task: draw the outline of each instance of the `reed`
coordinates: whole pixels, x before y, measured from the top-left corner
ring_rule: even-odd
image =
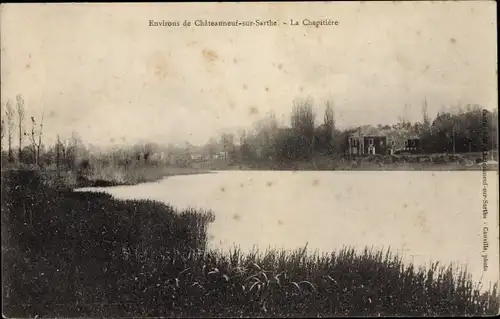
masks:
[[[9,317],[76,317],[129,316],[208,317],[260,317],[413,315],[418,316],[493,315],[499,312],[499,293],[497,284],[482,292],[466,270],[437,264],[427,268],[417,268],[411,264],[404,264],[401,257],[392,252],[369,248],[359,251],[348,247],[326,254],[308,251],[307,247],[297,250],[272,250],[243,252],[236,247],[226,253],[208,246],[207,229],[215,217],[211,211],[181,210],[149,200],[117,200],[103,193],[79,193],[57,190],[35,182],[24,185],[12,184],[27,180],[2,174],[2,241],[4,314]]]

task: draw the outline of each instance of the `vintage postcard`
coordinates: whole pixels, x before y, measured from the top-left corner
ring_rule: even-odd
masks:
[[[496,1],[416,2],[354,2],[2,4],[0,13],[1,71],[2,310],[5,318],[108,317],[270,317],[427,316],[486,316],[499,314],[499,271],[498,136]]]

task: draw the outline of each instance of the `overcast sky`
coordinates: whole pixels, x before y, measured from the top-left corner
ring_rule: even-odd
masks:
[[[168,4],[10,4],[1,6],[1,61],[2,105],[10,98],[14,102],[17,94],[24,95],[28,116],[38,116],[44,108],[47,141],[52,141],[57,133],[66,136],[76,130],[87,144],[104,145],[125,141],[129,143],[145,140],[166,143],[203,143],[223,129],[249,125],[270,110],[274,110],[279,120],[284,113],[287,118],[294,98],[313,97],[318,105],[318,120],[322,121],[323,102],[328,98],[334,102],[337,122],[341,126],[395,123],[404,113],[404,104],[411,105],[406,114],[407,120],[420,120],[422,100],[427,97],[430,115],[434,116],[443,105],[476,103],[490,109],[497,108],[496,55],[496,2],[473,2],[437,3],[336,3]],[[314,19],[328,18],[339,21],[339,26],[307,27],[207,27],[189,28],[149,27],[149,20],[222,19],[300,21],[305,18]]]

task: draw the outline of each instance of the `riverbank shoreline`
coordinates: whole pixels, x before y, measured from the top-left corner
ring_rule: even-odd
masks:
[[[128,170],[114,170],[110,169],[104,173],[101,171],[97,173],[87,174],[83,174],[72,171],[58,171],[54,169],[27,167],[2,168],[1,172],[2,176],[11,172],[31,172],[38,177],[45,186],[69,190],[78,188],[97,187],[130,186],[137,185],[143,183],[156,182],[169,177],[190,175],[211,174],[214,170],[192,168],[172,167],[144,166],[139,168],[135,168]],[[25,183],[21,179],[20,184]]]
[[[83,180],[76,184],[73,188],[92,188],[122,186],[132,186],[144,183],[148,183],[157,182],[169,177],[195,175],[212,174],[225,171],[265,171],[288,172],[296,172],[307,171],[311,172],[318,171],[330,172],[334,171],[341,172],[417,172],[421,171],[426,172],[432,171],[439,172],[462,172],[466,171],[477,172],[498,172],[498,167],[489,166],[485,167],[478,165],[467,167],[448,165],[434,165],[432,166],[411,167],[405,166],[370,166],[333,169],[329,168],[324,168],[298,167],[294,168],[286,167],[279,168],[257,167],[239,167],[229,166],[224,168],[193,170],[188,169],[184,172],[176,173],[170,173],[132,181],[119,182],[115,180],[105,180],[101,179],[91,180]]]
[[[245,162],[237,159],[220,169],[227,170],[266,170],[289,171],[301,171],[306,170],[317,171],[498,171],[498,162],[496,156],[489,159],[474,153],[475,154],[431,154],[387,156],[383,155],[376,155],[361,157],[341,157],[317,156],[310,160],[296,161],[277,161],[270,159],[251,162]],[[210,163],[201,163],[202,166],[210,166]]]
[[[360,161],[353,163],[334,164],[330,162],[295,162],[278,164],[263,161],[252,165],[243,164],[219,165],[201,164],[194,167],[178,167],[155,165],[144,165],[127,168],[119,167],[100,167],[90,173],[84,174],[71,171],[60,171],[44,168],[2,168],[2,173],[14,170],[30,170],[36,172],[47,185],[70,189],[79,188],[98,187],[131,186],[143,183],[157,182],[167,177],[206,174],[212,174],[221,171],[336,171],[344,172],[355,171],[375,171],[379,172],[404,171],[414,172],[423,171],[478,171],[498,171],[498,163],[463,165],[456,163],[400,163],[386,164]]]
[[[151,178],[132,181],[119,182],[111,180],[104,180],[100,179],[94,180],[87,180],[81,181],[72,188],[95,188],[121,186],[133,186],[145,183],[151,183],[158,182],[166,178],[178,176],[213,174],[225,171],[257,171],[296,172],[310,172],[319,171],[330,172],[334,171],[339,172],[417,172],[421,171],[424,172],[462,172],[466,171],[475,172],[498,172],[498,168],[477,166],[471,167],[457,167],[445,165],[440,166],[413,168],[394,167],[390,168],[386,167],[360,167],[337,169],[286,168],[272,169],[267,168],[251,167],[231,167],[191,172],[172,174],[161,175]]]
[[[169,172],[151,176],[145,176],[135,180],[129,180],[119,181],[111,179],[97,179],[93,180],[87,179],[80,179],[74,188],[101,187],[126,186],[132,186],[144,183],[158,182],[166,178],[177,176],[198,175],[207,174],[211,174],[215,171],[200,169],[192,169],[188,168],[184,170],[177,169],[175,172]]]
[[[8,267],[4,267],[4,314],[9,317],[38,317],[185,316],[261,317],[266,316],[289,317],[299,315],[317,317],[348,315],[360,316],[497,314],[499,301],[497,288],[484,292],[474,292],[478,284],[470,280],[466,272],[456,272],[453,267],[433,267],[422,269],[403,263],[400,257],[390,251],[341,249],[319,256],[304,249],[294,251],[280,250],[243,252],[237,249],[224,253],[208,248],[207,226],[218,218],[211,211],[181,210],[152,200],[118,200],[105,193],[60,191],[43,185],[32,171],[23,177],[11,172],[2,177],[2,258]]]
[[[371,166],[354,167],[332,168],[318,168],[314,169],[309,167],[305,168],[288,168],[246,167],[230,167],[222,170],[249,171],[485,171],[498,171],[498,166],[495,167],[491,166],[484,167],[479,165],[469,166],[445,165],[414,166],[405,166],[401,165],[397,166],[381,166],[369,165]]]
[[[279,165],[266,163],[250,165],[244,164],[239,164],[231,165],[219,170],[236,170],[267,171],[498,171],[498,163],[489,162],[485,164],[481,163],[466,165],[455,163],[396,163],[390,164],[363,162],[336,164],[326,163],[300,162]]]

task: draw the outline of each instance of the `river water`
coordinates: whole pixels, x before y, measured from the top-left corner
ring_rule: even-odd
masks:
[[[271,247],[295,249],[308,244],[308,248],[326,252],[346,246],[390,248],[403,254],[406,260],[422,266],[433,260],[445,265],[452,262],[466,266],[476,280],[482,279],[483,283],[499,281],[498,180],[498,172],[463,171],[396,171],[392,172],[348,171],[224,171],[210,174],[168,177],[158,182],[129,186],[112,187],[99,189],[121,199],[149,199],[158,200],[180,208],[199,208],[212,210],[217,218],[209,229],[211,246],[225,250],[237,244],[246,252],[256,245],[261,250]],[[483,188],[486,188],[487,209],[483,209]],[[484,235],[488,243],[487,251],[483,252]],[[485,258],[481,255],[487,255],[487,272],[483,271]],[[482,213],[487,210],[485,219]]]

